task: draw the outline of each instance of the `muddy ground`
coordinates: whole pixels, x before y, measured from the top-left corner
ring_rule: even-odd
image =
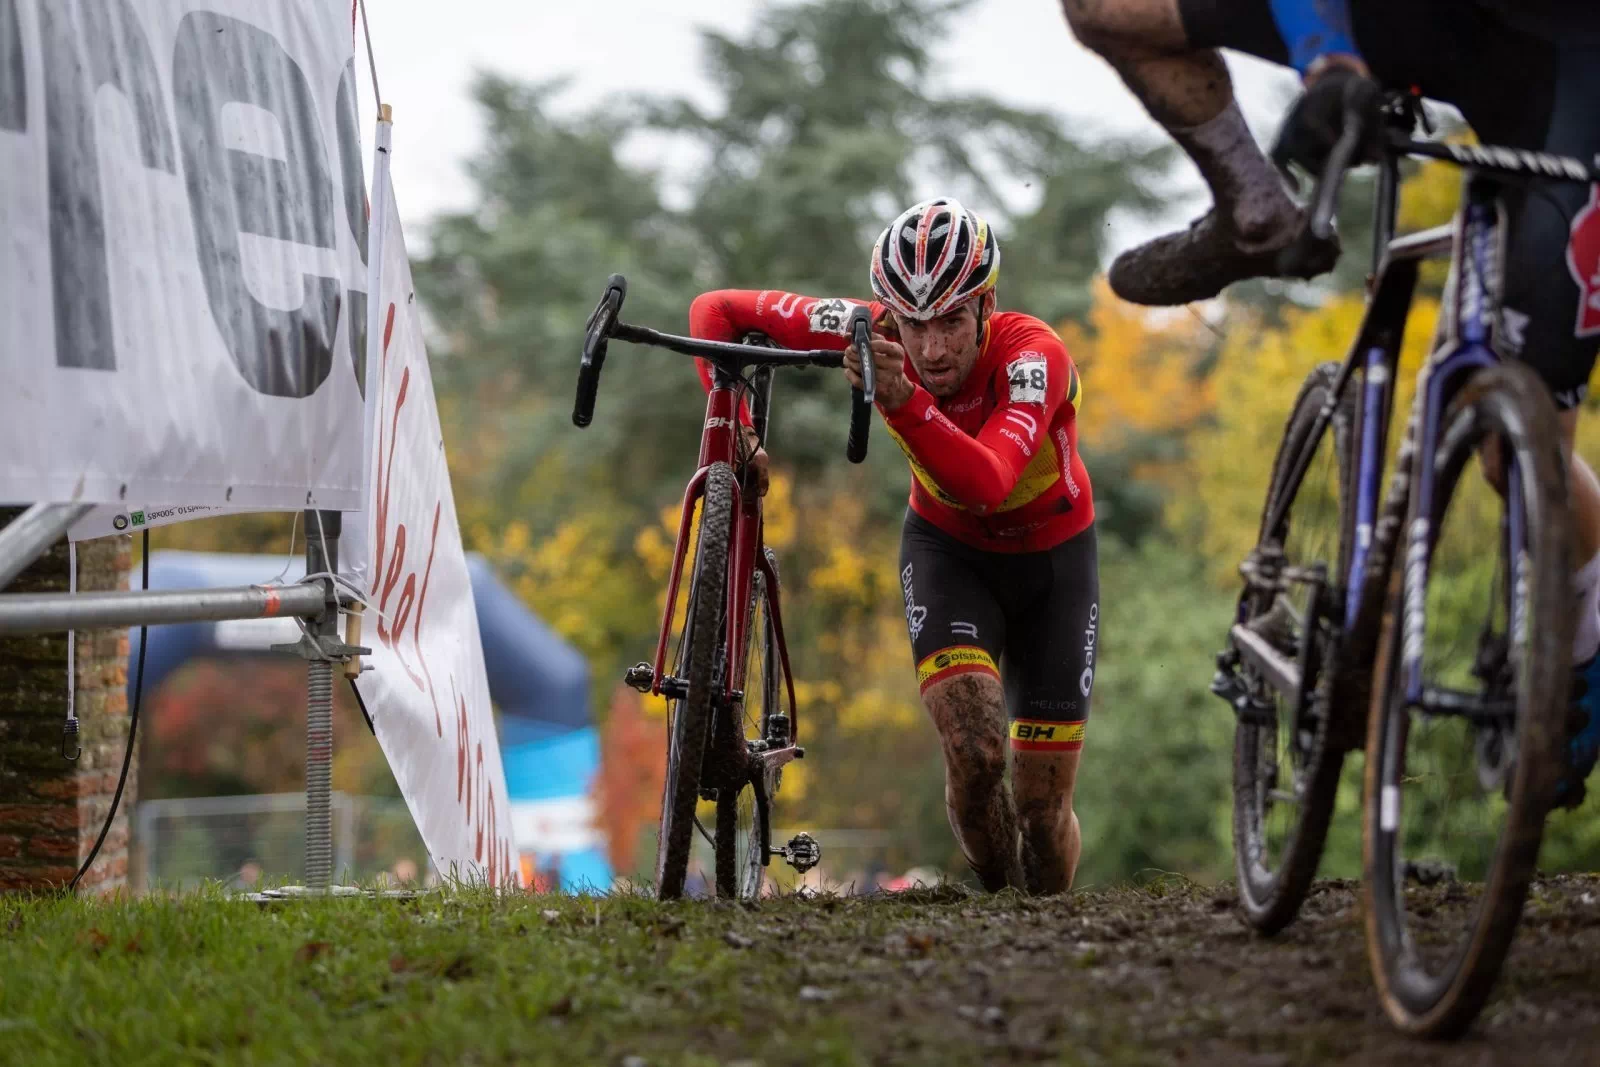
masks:
[[[1396,1034],[1379,1007],[1364,948],[1357,883],[1319,882],[1297,921],[1275,938],[1262,938],[1245,927],[1228,892],[1175,883],[1041,901],[967,896],[960,890],[921,891],[911,913],[886,901],[860,900],[767,906],[730,921],[731,935],[752,941],[743,951],[777,955],[796,968],[799,999],[846,1023],[863,1058],[879,1063],[1016,1062],[1229,1064],[1275,1067],[1303,1064],[1600,1064],[1600,876],[1561,876],[1538,883],[1495,994],[1467,1037],[1451,1043],[1428,1043]]]

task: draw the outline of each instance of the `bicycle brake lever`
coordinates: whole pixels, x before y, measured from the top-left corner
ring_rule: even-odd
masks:
[[[851,340],[862,363],[862,392],[866,403],[870,405],[875,402],[875,366],[872,358],[870,313],[866,306],[858,305],[852,310],[849,322]]]

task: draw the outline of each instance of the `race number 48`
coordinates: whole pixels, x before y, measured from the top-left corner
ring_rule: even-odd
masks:
[[[1048,380],[1047,364],[1042,355],[1026,353],[1007,365],[1007,375],[1009,387],[1009,398],[1011,403],[1045,403]]]

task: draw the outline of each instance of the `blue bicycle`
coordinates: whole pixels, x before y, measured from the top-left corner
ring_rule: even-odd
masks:
[[[1557,413],[1547,388],[1529,368],[1497,354],[1502,216],[1496,190],[1532,178],[1594,182],[1600,169],[1581,161],[1534,152],[1411,140],[1421,105],[1411,96],[1386,99],[1367,312],[1345,363],[1316,366],[1299,390],[1274,464],[1257,545],[1240,567],[1245,585],[1212,688],[1236,711],[1233,827],[1240,902],[1251,923],[1268,934],[1290,923],[1308,893],[1323,849],[1345,752],[1366,744],[1363,816],[1365,911],[1369,956],[1387,1013],[1404,1030],[1433,1037],[1461,1033],[1480,1010],[1506,956],[1527,894],[1568,740],[1573,622],[1571,523]],[[1401,339],[1425,258],[1451,258],[1439,336],[1417,379],[1416,398],[1380,505],[1380,489],[1398,376]],[[1464,168],[1464,201],[1453,225],[1397,238],[1394,233],[1401,158],[1441,159]],[[1306,239],[1328,235],[1339,186],[1364,132],[1353,113],[1312,194]]]

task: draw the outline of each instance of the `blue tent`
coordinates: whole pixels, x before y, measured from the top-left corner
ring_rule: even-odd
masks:
[[[540,865],[553,861],[559,867],[561,888],[609,887],[612,877],[601,840],[593,827],[588,787],[599,766],[599,742],[588,708],[588,666],[583,657],[527,609],[498,579],[484,559],[469,554],[468,563],[492,701],[499,711],[500,740],[513,822],[520,850],[534,853]],[[296,641],[300,633],[292,619],[177,624],[150,627],[144,674],[145,692],[154,692],[169,675],[191,659],[210,655],[267,653],[268,644]],[[206,588],[246,585],[274,580],[294,582],[304,573],[304,561],[258,555],[163,551],[150,556],[150,584],[153,589]],[[133,631],[130,666],[139,655],[139,632]]]

